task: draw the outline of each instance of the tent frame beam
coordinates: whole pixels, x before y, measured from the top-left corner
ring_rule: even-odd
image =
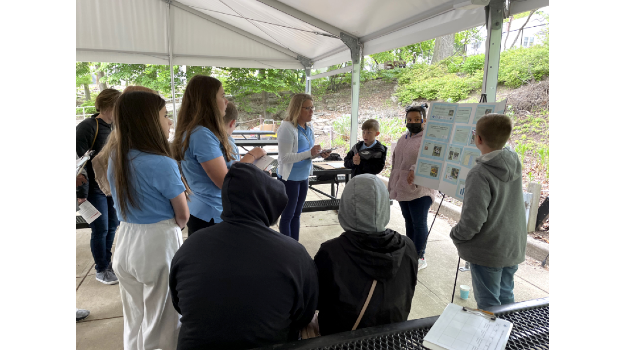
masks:
[[[288,49],[267,40],[259,37],[251,33],[245,31],[227,23],[219,20],[203,13],[179,2],[174,0],[163,0],[163,1],[180,9],[195,15],[203,19],[220,26],[254,41],[258,42],[258,43],[292,57],[295,58],[300,54]]]
[[[296,9],[292,7],[282,3],[276,0],[257,0],[257,1],[282,12],[294,18],[298,19],[322,30],[332,34],[335,38],[339,38],[341,33],[347,33],[345,30],[336,27],[330,24],[310,15]],[[353,35],[349,33],[349,35]]]
[[[358,139],[358,117],[359,99],[360,77],[360,73],[362,61],[363,45],[358,38],[342,32],[340,34],[341,39],[350,50],[352,61],[351,107],[350,139],[350,148],[354,146]]]
[[[173,49],[172,30],[173,32],[172,18],[173,10],[170,3],[168,3],[167,20],[167,36],[169,55],[170,78],[171,82],[171,89],[173,112],[173,125],[175,130],[177,123],[177,114],[175,100],[175,85],[173,65]]]
[[[501,50],[502,28],[504,16],[504,0],[491,0],[488,6],[485,7],[485,10],[487,18],[486,22],[487,30],[487,46],[485,54],[484,73],[482,88],[482,94],[486,94],[486,101],[490,103],[496,102],[496,94]]]

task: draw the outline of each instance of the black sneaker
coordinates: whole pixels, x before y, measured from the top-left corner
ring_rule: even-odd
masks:
[[[112,262],[109,262],[108,266],[107,266],[106,270],[108,270],[114,273],[114,271],[112,267]]]

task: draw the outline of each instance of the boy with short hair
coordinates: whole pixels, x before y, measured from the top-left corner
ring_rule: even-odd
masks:
[[[482,309],[492,306],[514,303],[514,275],[518,268],[518,264],[524,261],[527,236],[525,209],[522,186],[522,166],[517,155],[508,148],[503,148],[511,135],[512,123],[508,116],[500,114],[488,114],[477,121],[475,144],[482,154],[477,160],[477,164],[467,173],[464,200],[460,219],[457,225],[450,231],[450,236],[458,251],[460,257],[471,264],[472,284],[478,308]]]
[[[387,147],[381,144],[376,138],[380,133],[380,129],[379,122],[374,119],[369,119],[362,124],[362,131],[363,141],[358,142],[348,153],[344,160],[344,166],[352,170],[351,177],[366,173],[375,175],[381,172],[385,165],[387,151]]]
[[[236,153],[235,161],[239,161],[240,159],[239,151],[232,136],[233,133],[236,127],[236,122],[238,118],[238,112],[233,102],[228,102],[224,118],[225,126],[227,132],[228,138],[232,146]],[[224,152],[223,147],[221,152]],[[228,169],[230,168],[228,165]]]

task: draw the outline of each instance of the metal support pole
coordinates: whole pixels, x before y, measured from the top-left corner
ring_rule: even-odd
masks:
[[[306,68],[305,70],[306,76],[305,89],[305,93],[310,94],[311,94],[311,82],[310,78],[311,74],[311,68]]]
[[[482,90],[482,93],[487,95],[487,100],[492,103],[496,102],[496,91],[497,87],[500,58],[502,33],[502,27],[504,16],[504,0],[491,0],[489,6],[485,7],[487,19],[487,46],[485,54],[484,74]]]
[[[173,110],[173,125],[175,130],[177,123],[177,115],[175,99],[175,86],[173,64],[173,55],[172,24],[171,18],[173,9],[170,2],[168,5],[167,19],[168,27],[167,25],[168,35],[168,40],[169,60],[170,72],[171,86],[171,90]]]
[[[352,73],[351,116],[350,139],[350,148],[356,144],[358,137],[358,116],[359,98],[360,76],[360,70],[362,62],[363,45],[357,38],[341,32],[340,35],[341,39],[350,50],[352,61]]]

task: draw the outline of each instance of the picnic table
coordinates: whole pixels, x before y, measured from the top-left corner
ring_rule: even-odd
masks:
[[[245,136],[255,136],[256,139],[260,139],[261,135],[273,135],[277,133],[273,131],[259,130],[234,130],[233,133],[233,137],[234,135],[238,136],[242,136],[244,140],[245,139],[249,139]]]
[[[426,318],[367,328],[283,344],[264,347],[263,349],[289,350],[298,349],[327,349],[331,350],[354,349],[396,349],[406,350],[411,349],[428,350],[422,345],[424,337],[440,316],[434,316]],[[509,321],[513,323],[512,331],[506,345],[506,349],[520,350],[525,349],[549,349],[549,297],[485,309],[494,313],[498,317]]]

